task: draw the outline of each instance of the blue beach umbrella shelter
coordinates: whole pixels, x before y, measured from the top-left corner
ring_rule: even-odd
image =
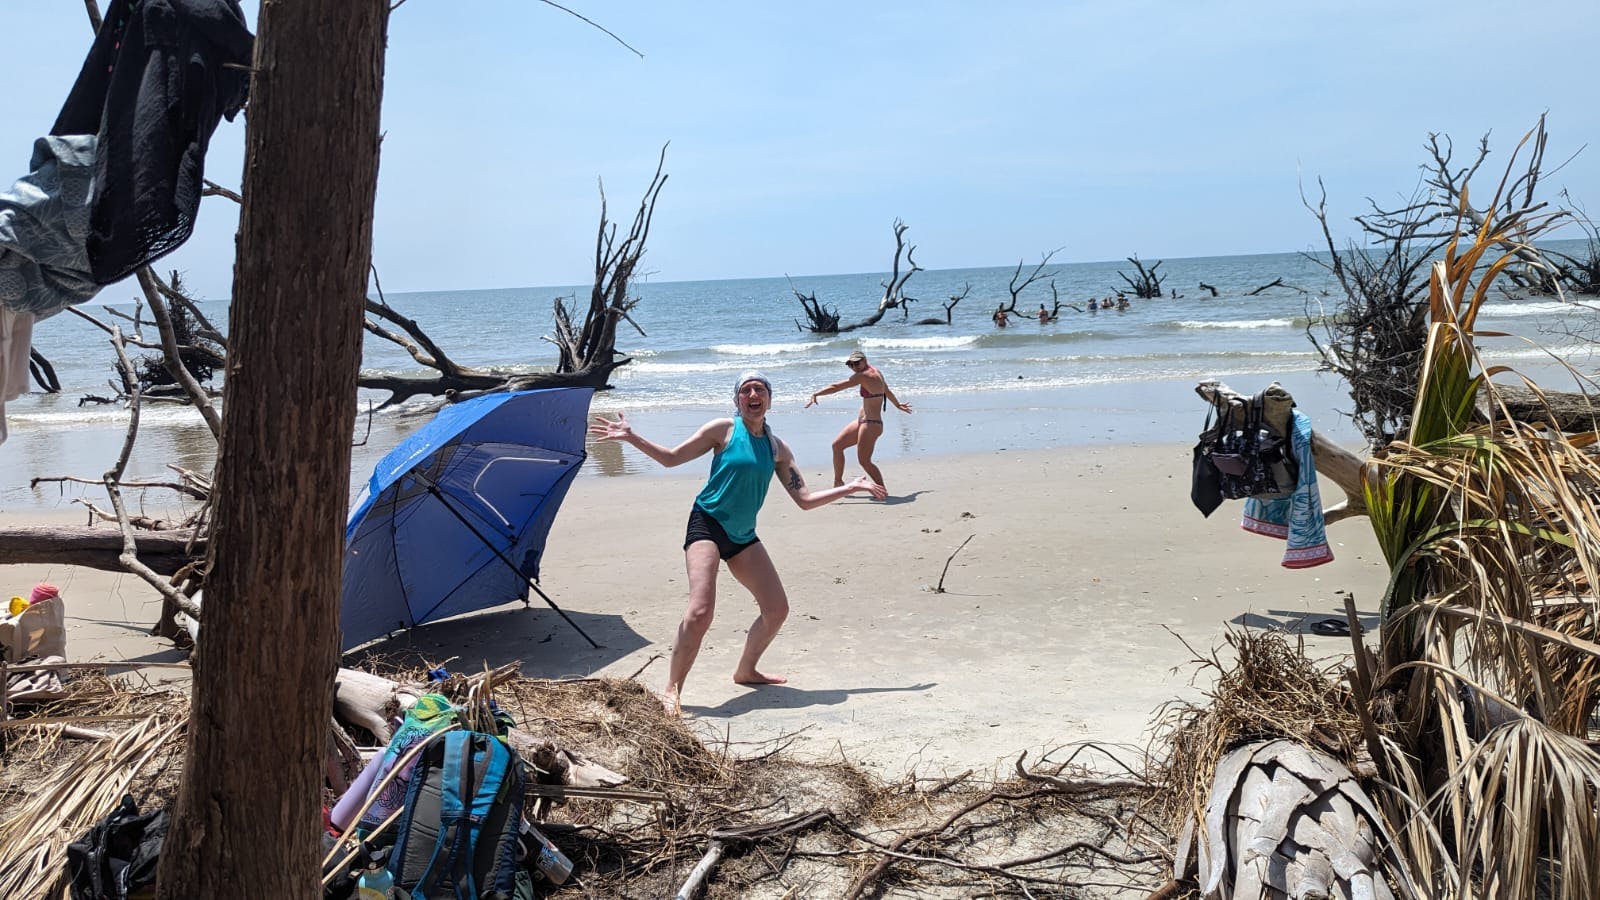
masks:
[[[536,585],[546,540],[558,508],[586,456],[585,434],[592,388],[559,388],[487,395],[446,407],[422,428],[401,442],[377,464],[347,524],[341,607],[342,647],[346,649],[392,631],[516,600],[527,600],[530,588],[578,628]]]

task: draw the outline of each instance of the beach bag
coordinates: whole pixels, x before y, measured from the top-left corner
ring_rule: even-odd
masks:
[[[154,895],[142,889],[154,887],[159,856],[169,822],[165,810],[158,810],[140,815],[131,795],[125,795],[117,808],[93,827],[83,838],[67,846],[67,859],[71,900],[126,900]]]
[[[66,636],[63,598],[52,596],[32,603],[15,615],[0,614],[0,657],[14,665],[33,657],[66,657]]]
[[[519,864],[519,837],[525,793],[524,767],[514,751],[493,734],[456,730],[433,738],[420,755],[412,773],[388,866],[397,888],[405,889],[413,900],[448,898],[507,900],[532,897],[532,876]]]
[[[1223,500],[1220,485],[1220,474],[1207,453],[1204,436],[1195,446],[1193,452],[1193,469],[1191,489],[1191,500],[1204,516],[1209,517],[1221,504]]]
[[[1264,500],[1290,496],[1298,484],[1298,465],[1293,455],[1289,437],[1266,424],[1263,413],[1264,391],[1242,404],[1226,404],[1213,427],[1211,409],[1196,448],[1197,485],[1203,475],[1197,468],[1203,465],[1215,470],[1217,490],[1221,497],[1228,499],[1256,498]]]

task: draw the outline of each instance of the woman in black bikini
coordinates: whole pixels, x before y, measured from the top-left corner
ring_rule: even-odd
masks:
[[[857,385],[863,403],[857,419],[846,425],[832,443],[835,487],[843,484],[845,450],[856,445],[858,459],[864,471],[875,483],[884,484],[881,472],[872,461],[873,450],[884,429],[882,416],[885,400],[904,413],[912,413],[911,405],[898,400],[880,372],[869,364],[863,352],[858,350],[851,352],[845,363],[854,373],[845,380],[835,383],[812,394],[805,406],[809,407],[818,403],[818,397],[833,394]]]

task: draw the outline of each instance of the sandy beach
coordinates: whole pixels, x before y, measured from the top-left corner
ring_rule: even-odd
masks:
[[[799,732],[794,750],[820,756],[841,751],[887,774],[982,768],[1082,739],[1139,747],[1160,705],[1195,694],[1189,648],[1208,653],[1231,627],[1283,627],[1305,633],[1308,622],[1342,612],[1336,590],[1352,590],[1364,615],[1372,614],[1386,574],[1365,518],[1329,526],[1336,562],[1306,571],[1281,568],[1282,543],[1239,529],[1240,503],[1229,503],[1207,520],[1189,502],[1189,447],[1168,443],[901,457],[884,466],[894,496],[886,504],[855,497],[804,513],[773,489],[759,528],[791,596],[791,616],[763,663],[790,678],[789,685],[751,689],[729,679],[755,604],[725,572],[719,587],[718,613],[686,688],[685,711],[709,736],[755,742]],[[644,667],[640,680],[659,690],[673,635],[686,600],[681,545],[685,516],[703,477],[703,463],[660,477],[579,478],[562,509],[545,554],[543,589],[604,647],[596,651],[538,600],[424,627],[372,647],[383,653],[413,652],[460,670],[519,660],[529,676],[626,676]],[[69,602],[69,654],[74,660],[179,658],[169,645],[143,634],[159,609],[153,594],[132,576],[71,567],[0,566],[6,589],[16,594],[42,578],[59,584]],[[82,513],[65,510],[7,513],[13,520],[82,522]],[[1304,634],[1312,655],[1339,655],[1349,640]],[[825,458],[800,450],[811,483],[826,483]],[[947,559],[970,537],[944,574],[944,593],[934,592]],[[1341,496],[1324,480],[1325,502]]]

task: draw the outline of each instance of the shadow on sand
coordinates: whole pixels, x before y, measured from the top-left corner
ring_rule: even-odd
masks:
[[[1264,614],[1252,612],[1242,614],[1230,620],[1230,624],[1253,629],[1280,631],[1288,634],[1338,636],[1335,632],[1319,629],[1318,624],[1331,619],[1347,629],[1346,617],[1343,610],[1313,611],[1268,609]],[[1379,617],[1376,612],[1369,613],[1358,611],[1358,623],[1365,633],[1378,627]]]
[[[483,665],[494,667],[513,662],[520,663],[524,675],[537,678],[587,676],[651,643],[629,626],[620,615],[564,610],[580,628],[602,646],[594,648],[555,612],[545,607],[517,605],[425,624],[346,653],[343,665],[352,665],[369,656],[420,657],[435,665],[454,657],[448,668],[474,672]]]
[[[758,709],[784,708],[795,709],[812,706],[839,705],[853,695],[879,693],[924,691],[935,687],[937,683],[922,683],[903,687],[871,687],[824,690],[805,690],[786,685],[766,685],[753,688],[748,692],[729,699],[714,707],[685,706],[684,710],[697,716],[716,717],[732,717]]]
[[[883,502],[884,505],[899,505],[915,502],[918,496],[925,493],[929,493],[929,491],[916,491],[902,495],[892,495],[887,497]]]

